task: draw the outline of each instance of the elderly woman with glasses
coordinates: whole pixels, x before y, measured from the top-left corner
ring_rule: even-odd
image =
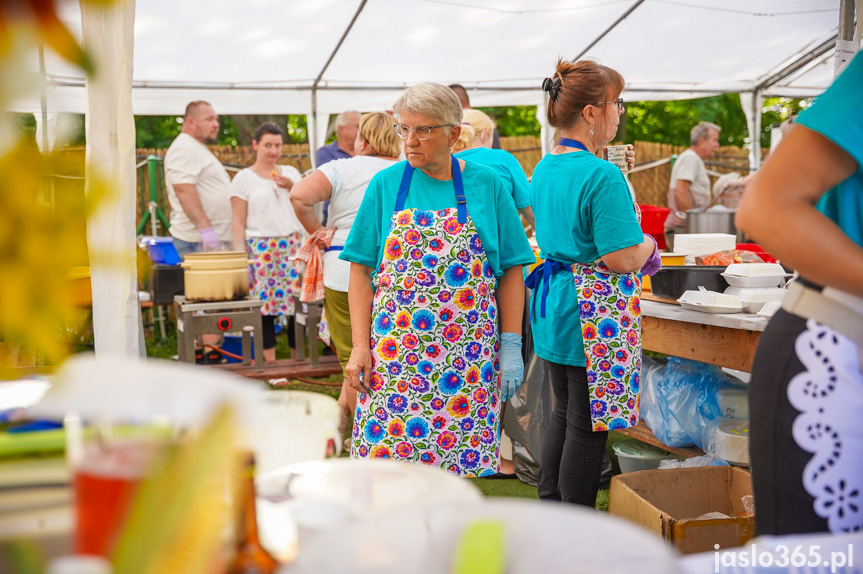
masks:
[[[406,89],[393,106],[399,118],[394,129],[403,140],[406,160],[380,172],[371,180],[340,258],[351,262],[349,293],[353,348],[346,370],[348,382],[359,391],[351,445],[352,457],[386,457],[438,466],[461,476],[488,476],[499,471],[499,413],[501,402],[513,394],[522,380],[521,325],[523,307],[522,266],[535,261],[510,195],[493,169],[456,158],[450,152],[461,131],[462,109],[456,94],[442,84],[426,83]]]

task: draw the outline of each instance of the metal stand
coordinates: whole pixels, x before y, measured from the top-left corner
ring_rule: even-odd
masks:
[[[171,226],[167,218],[159,206],[158,197],[160,188],[159,164],[163,159],[150,154],[147,158],[149,200],[146,211],[142,209],[143,215],[135,233],[140,236],[149,221],[151,236],[158,236],[160,224],[167,230]],[[159,324],[159,330],[162,341],[166,338],[164,305],[155,305],[155,322]],[[142,170],[139,177],[140,190],[144,188],[143,184],[144,179]]]
[[[177,311],[177,327],[178,357],[180,361],[193,363],[195,339],[199,335],[242,330],[242,348],[243,364],[248,366],[251,362],[252,339],[254,346],[254,363],[256,371],[263,371],[263,341],[261,308],[262,300],[249,298],[236,301],[186,303],[185,297],[177,295],[174,300]],[[252,338],[252,333],[256,335]]]
[[[301,303],[298,295],[294,295],[295,307],[295,339],[297,346],[297,355],[295,359],[300,361],[304,359],[304,340],[307,336],[309,348],[309,361],[312,368],[318,367],[318,346],[317,342],[318,326],[321,320],[323,305],[323,301],[308,303]],[[305,320],[305,328],[298,320],[301,315]],[[303,305],[307,307],[307,312],[303,312]]]

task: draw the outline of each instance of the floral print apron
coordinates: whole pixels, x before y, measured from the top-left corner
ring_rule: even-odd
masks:
[[[610,270],[602,261],[589,264],[576,263],[571,266],[577,290],[588,383],[591,399],[590,406],[593,431],[622,429],[635,426],[639,420],[641,355],[641,315],[640,300],[642,276],[640,272],[620,273]],[[637,203],[635,208],[639,223],[642,219]]]
[[[253,269],[253,278],[250,282],[250,294],[263,302],[261,310],[262,315],[294,315],[294,304],[293,293],[300,293],[301,285],[300,277],[291,261],[302,244],[300,233],[295,233],[285,237],[267,237],[246,239],[250,254],[254,260]]]
[[[493,474],[499,470],[499,431],[500,387],[498,361],[499,337],[497,330],[496,281],[473,221],[467,214],[458,161],[453,157],[453,178],[458,208],[438,211],[403,209],[413,169],[406,165],[382,260],[374,279],[375,291],[371,330],[372,372],[369,383],[372,393],[359,393],[351,447],[351,457],[383,457],[434,465],[460,476],[473,477]]]

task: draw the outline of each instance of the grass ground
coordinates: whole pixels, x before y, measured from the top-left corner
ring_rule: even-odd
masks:
[[[489,497],[509,497],[531,499],[538,499],[536,487],[525,483],[516,478],[510,479],[479,479],[470,479],[476,487],[485,495]],[[146,337],[147,356],[157,358],[170,359],[177,354],[176,337],[173,326],[168,324],[168,336],[164,340],[151,336]],[[319,392],[337,398],[339,393],[339,387],[307,383],[300,381],[292,381],[279,389]],[[619,432],[610,431],[607,448],[611,457],[614,474],[619,474],[620,470],[612,450],[612,446],[615,442],[628,438]],[[290,358],[290,349],[284,336],[277,336],[276,359],[285,359]],[[600,510],[608,510],[608,489],[599,490],[595,507]],[[313,379],[322,382],[341,382],[341,375],[333,375],[326,377],[320,377]]]

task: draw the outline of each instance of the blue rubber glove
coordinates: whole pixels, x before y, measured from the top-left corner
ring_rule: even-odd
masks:
[[[512,398],[523,381],[524,375],[524,364],[521,351],[522,345],[522,335],[510,332],[503,332],[501,336],[500,364],[502,395],[502,402]]]
[[[652,236],[644,234],[645,236],[651,239],[654,243],[654,247],[653,252],[642,267],[641,271],[643,275],[653,276],[662,268],[662,262],[656,241]]]

